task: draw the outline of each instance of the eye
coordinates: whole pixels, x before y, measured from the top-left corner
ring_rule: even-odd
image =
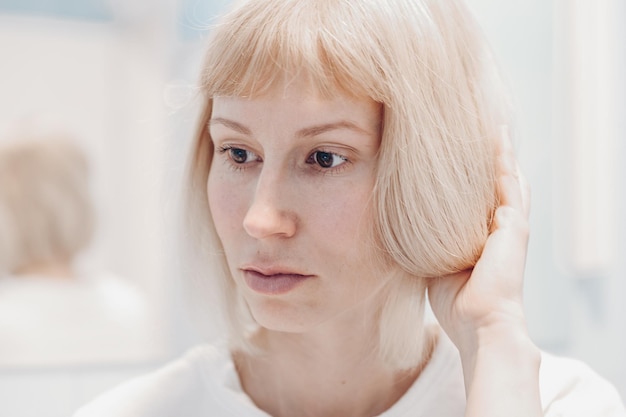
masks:
[[[245,149],[228,146],[224,146],[219,148],[219,152],[223,154],[224,153],[228,153],[229,158],[236,164],[244,164],[248,162],[259,160],[259,157],[254,153]]]
[[[307,163],[316,164],[323,168],[334,168],[346,162],[347,158],[337,154],[329,152],[317,151],[307,158]]]

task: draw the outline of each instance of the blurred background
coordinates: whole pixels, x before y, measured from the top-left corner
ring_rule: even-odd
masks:
[[[77,406],[123,380],[156,367],[177,355],[201,338],[194,328],[183,283],[186,277],[176,252],[177,214],[185,159],[194,127],[197,108],[194,95],[205,40],[214,17],[229,4],[229,0],[0,0],[0,142],[9,140],[18,125],[42,131],[63,129],[76,137],[89,156],[92,168],[92,187],[98,219],[95,240],[81,256],[82,263],[110,270],[136,284],[155,307],[153,339],[142,358],[66,365],[0,369],[0,415],[14,416],[69,415]],[[530,331],[537,344],[547,351],[582,359],[617,386],[626,399],[626,247],[626,165],[621,163],[626,154],[626,3],[622,0],[508,0],[468,0],[482,25],[513,91],[518,119],[514,128],[521,165],[532,187],[531,235],[525,294]]]

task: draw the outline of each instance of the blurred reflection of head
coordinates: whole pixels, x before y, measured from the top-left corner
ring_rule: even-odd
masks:
[[[88,185],[88,161],[82,150],[68,138],[27,139],[13,142],[0,148],[0,224],[2,231],[0,235],[0,271],[17,276],[32,275],[63,279],[73,278],[72,265],[74,257],[91,241],[94,229],[94,211]]]
[[[95,212],[89,181],[89,163],[87,155],[70,137],[54,134],[33,137],[18,136],[0,147],[0,299],[0,370],[84,365],[98,363],[119,363],[131,361],[143,361],[161,354],[154,312],[144,292],[130,280],[90,263],[78,262],[78,256],[89,244],[94,236]]]

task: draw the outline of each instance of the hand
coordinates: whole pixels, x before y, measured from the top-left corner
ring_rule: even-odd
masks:
[[[522,302],[522,290],[528,235],[529,189],[519,170],[507,132],[503,130],[497,150],[497,182],[500,204],[496,211],[491,231],[480,258],[472,270],[460,272],[449,276],[433,279],[429,286],[429,298],[434,312],[444,330],[459,349],[463,368],[467,400],[465,417],[498,417],[504,415],[512,417],[543,416],[539,392],[539,375],[540,353],[528,336]]]
[[[440,278],[433,279],[429,285],[429,297],[434,313],[445,331],[461,352],[462,357],[474,354],[480,343],[492,341],[479,339],[482,334],[510,336],[509,331],[518,330],[526,332],[522,301],[522,289],[528,237],[529,189],[519,169],[507,131],[504,128],[497,146],[497,182],[500,204],[495,213],[492,229],[480,258],[473,269]]]

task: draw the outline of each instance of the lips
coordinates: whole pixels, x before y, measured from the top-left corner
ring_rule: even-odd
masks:
[[[299,286],[301,283],[314,277],[313,275],[307,275],[296,272],[286,268],[270,267],[247,266],[242,269],[245,281],[249,288],[256,292],[268,295],[278,295],[287,293]]]

